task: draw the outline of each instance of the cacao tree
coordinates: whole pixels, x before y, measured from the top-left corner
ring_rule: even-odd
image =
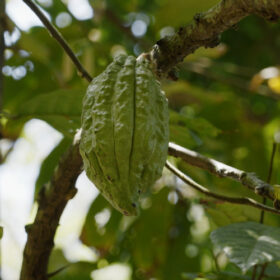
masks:
[[[40,170],[32,185],[32,196],[27,213],[31,212],[31,205],[36,205],[32,218],[24,217],[25,232],[8,211],[3,209],[0,236],[4,249],[1,258],[3,265],[3,279],[39,280],[54,279],[279,279],[280,275],[280,206],[278,164],[280,78],[279,61],[280,2],[276,0],[168,1],[159,0],[147,1],[38,1],[24,0],[19,2],[41,21],[41,25],[27,28],[18,21],[20,6],[13,6],[12,1],[1,1],[0,12],[0,64],[2,71],[0,77],[1,110],[0,126],[1,197],[6,208],[7,187],[10,183],[6,175],[25,136],[27,126],[35,119],[39,119],[60,133],[60,139],[40,164]],[[94,257],[72,259],[66,248],[60,245],[56,233],[64,227],[61,217],[79,194],[78,180],[84,176],[84,170],[91,184],[89,191],[97,194],[87,205],[77,242]],[[18,248],[21,264],[12,272],[7,260],[12,258],[7,245],[13,229],[24,239],[24,248]],[[16,177],[21,177],[17,169],[9,171]],[[40,148],[45,146],[42,135],[38,141]],[[22,192],[19,185],[15,187],[16,192]],[[72,235],[68,229],[65,240]],[[73,224],[77,222],[72,210]],[[20,211],[12,209],[17,217]]]

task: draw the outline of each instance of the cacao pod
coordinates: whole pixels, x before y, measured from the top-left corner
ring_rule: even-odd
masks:
[[[144,58],[137,59],[132,56],[120,55],[98,76],[90,83],[83,101],[82,122],[82,130],[80,148],[81,155],[83,159],[86,174],[109,202],[118,210],[126,215],[136,215],[138,211],[138,203],[139,195],[147,190],[161,175],[167,156],[169,131],[168,126],[168,107],[167,100],[159,84],[150,68],[149,61]]]

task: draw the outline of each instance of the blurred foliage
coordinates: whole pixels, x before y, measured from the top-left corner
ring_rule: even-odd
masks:
[[[223,32],[220,46],[213,49],[200,49],[179,65],[179,78],[177,82],[163,81],[162,86],[169,100],[171,140],[179,144],[243,170],[257,173],[264,181],[267,177],[271,150],[275,135],[279,130],[280,121],[279,86],[279,68],[280,24],[267,22],[251,15],[238,24],[237,28]],[[100,195],[94,200],[86,218],[81,234],[82,242],[99,253],[99,260],[106,260],[107,264],[119,262],[129,265],[133,272],[132,279],[248,279],[248,275],[241,275],[239,270],[225,259],[214,259],[209,233],[218,227],[240,222],[259,221],[260,211],[246,206],[237,206],[203,197],[191,190],[183,191],[183,196],[178,195],[177,190],[183,188],[181,181],[165,171],[163,177],[156,185],[151,195],[142,199],[142,213],[136,218],[124,217],[115,211]],[[5,53],[3,112],[1,116],[1,137],[15,142],[20,136],[23,125],[32,118],[41,118],[63,134],[64,138],[43,162],[36,186],[36,192],[48,181],[61,155],[67,148],[73,135],[80,124],[81,102],[87,83],[80,77],[72,63],[57,43],[43,27],[33,27],[26,32],[19,29],[11,20],[7,18],[9,29],[5,35],[19,34],[19,38],[9,44]],[[51,1],[51,5],[43,5],[44,1],[36,1],[50,14],[54,25],[61,14],[67,12],[71,19],[67,26],[57,26],[75,53],[92,76],[99,74],[117,53],[123,52],[136,55],[148,50],[162,36],[170,34],[179,27],[188,23],[196,13],[206,10],[219,1],[147,0],[119,1],[111,0],[90,0],[90,4],[94,12],[93,19],[79,20],[69,11],[64,1]],[[172,160],[174,164],[191,177],[210,189],[225,195],[258,197],[239,184],[228,179],[220,179],[178,160]],[[79,262],[71,265],[53,277],[53,279],[90,279],[90,272],[98,268],[96,263]],[[69,263],[65,260],[61,261],[62,253],[52,255],[50,273]],[[266,213],[265,223],[272,226],[280,226],[280,217]],[[273,278],[280,271],[276,264],[267,270]],[[280,175],[276,167],[271,182],[279,185]],[[262,71],[267,68],[274,69],[275,75],[268,76]],[[275,160],[275,167],[280,164],[279,148]]]
[[[253,222],[244,222],[242,223],[236,223],[223,227],[221,227],[211,233],[211,240],[218,248],[224,250],[230,261],[236,264],[244,272],[255,265],[264,264],[277,261],[280,259],[280,229],[278,228],[265,225]]]
[[[72,142],[72,139],[65,137],[60,142],[49,154],[42,163],[41,166],[39,174],[36,181],[35,190],[35,198],[43,186],[45,184],[49,182],[60,158],[67,150],[70,146]]]

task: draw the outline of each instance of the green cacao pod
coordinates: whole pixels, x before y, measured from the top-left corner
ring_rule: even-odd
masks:
[[[132,56],[120,55],[98,76],[92,81],[88,88],[83,101],[82,126],[80,149],[87,175],[108,201],[118,210],[126,215],[136,215],[138,211],[138,203],[139,195],[147,190],[161,175],[167,156],[169,132],[168,127],[168,107],[167,100],[159,84],[150,68],[149,61],[144,58],[137,59]]]

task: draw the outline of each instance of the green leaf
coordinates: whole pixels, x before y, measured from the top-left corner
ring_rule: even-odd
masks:
[[[95,268],[96,270],[96,264],[91,263],[82,261],[79,262],[70,264],[70,265],[51,278],[53,280],[91,280],[91,273]]]
[[[46,44],[46,42],[41,40],[41,38],[36,38],[35,34],[31,34],[23,32],[21,35],[20,44],[20,45],[23,49],[27,50],[32,53],[32,57],[44,63],[49,63],[50,54],[50,50]],[[46,31],[42,29],[44,28],[38,28],[32,33],[37,33],[36,36],[40,36],[43,34],[39,34]],[[48,39],[47,35],[46,38]]]
[[[53,174],[54,170],[58,163],[60,158],[66,151],[70,145],[72,141],[70,138],[63,138],[60,142],[51,152],[45,159],[42,164],[40,170],[39,174],[36,181],[35,188],[35,196],[37,195],[41,188],[45,183],[49,182]]]
[[[172,124],[176,124],[187,127],[190,130],[198,134],[199,136],[204,137],[216,137],[220,132],[221,131],[217,128],[207,120],[204,118],[197,117],[193,116],[194,112],[191,111],[193,111],[190,106],[186,106],[181,109],[179,113],[173,110],[170,110],[169,114],[170,118],[170,123]]]
[[[2,239],[3,235],[3,228],[4,227],[0,226],[0,239]]]
[[[110,204],[104,199],[102,195],[98,195],[96,199],[93,202],[87,215],[86,220],[84,224],[80,238],[84,244],[89,245],[87,246],[92,246],[98,249],[104,254],[110,251],[113,247],[117,239],[119,232],[118,227],[119,229],[120,222],[122,218],[122,214],[112,208]],[[96,215],[100,214],[105,210],[110,211],[110,215],[109,220],[104,226],[99,226],[96,220]]]
[[[163,233],[167,236],[166,246],[167,250],[165,258],[163,265],[158,269],[161,274],[160,279],[167,280],[171,279],[174,280],[181,279],[181,275],[182,271],[197,271],[201,268],[199,262],[201,255],[200,257],[201,250],[197,247],[199,253],[195,256],[191,256],[191,257],[186,254],[186,246],[192,243],[192,234],[190,233],[192,224],[186,217],[190,204],[191,203],[182,203],[182,201],[178,201],[175,205],[172,206],[172,214],[169,226],[168,231]]]
[[[167,197],[169,190],[165,188],[158,193],[152,196],[152,205],[149,209],[142,210],[140,218],[135,221],[126,234],[125,245],[129,248],[136,266],[148,271],[156,264],[164,263],[167,251],[167,247],[165,246],[167,239],[167,235],[170,225],[170,219],[172,216],[172,210],[173,206],[168,202]]]
[[[270,277],[275,277],[275,278],[279,277],[280,273],[280,264],[276,263],[272,263],[268,264],[265,270],[265,274],[269,276]]]
[[[273,227],[253,222],[244,222],[242,223],[237,223],[222,227],[212,232],[211,237],[212,242],[221,250],[223,250],[231,262],[236,264],[244,273],[251,267],[257,264],[262,264],[275,261],[280,260],[280,228]]]
[[[65,257],[62,250],[60,249],[56,249],[52,251],[50,259],[48,266],[48,273],[53,276],[51,276],[50,279],[55,280],[89,280],[93,279],[90,276],[91,272],[96,269],[97,265],[96,263],[92,263],[84,261],[81,261],[73,263],[69,262]]]
[[[187,128],[183,126],[177,125],[170,125],[170,141],[171,141],[177,144],[185,147],[192,148],[196,147],[202,144],[202,142],[198,136],[193,133]]]
[[[176,0],[174,1],[161,1],[160,8],[156,12],[155,16],[157,24],[161,27],[165,26],[169,26],[172,21],[172,27],[177,27],[181,25],[186,25],[194,16],[196,14],[202,11],[206,11],[214,5],[219,2],[218,0],[198,1],[194,1]],[[183,13],[179,11],[185,11]]]
[[[209,215],[217,226],[225,226],[233,223],[244,222],[248,220],[250,216],[247,215],[250,208],[247,206],[239,205],[235,205],[228,203],[224,203],[220,204],[210,205],[206,210]]]
[[[26,117],[33,118],[38,118],[43,120],[47,122],[55,128],[60,131],[67,136],[71,136],[75,133],[75,129],[79,128],[80,124],[81,109],[83,96],[84,96],[85,91],[84,87],[80,89],[72,90],[59,90],[43,94],[40,94],[23,103],[18,110],[15,119],[26,118]]]
[[[197,133],[201,136],[216,137],[220,131],[219,129],[218,129],[210,123],[210,122],[203,118],[188,118],[187,123],[188,121],[188,127]]]
[[[214,223],[218,226],[223,226],[231,224],[231,220],[230,219],[226,214],[219,210],[212,208],[206,208],[206,210],[207,214],[211,217]]]

